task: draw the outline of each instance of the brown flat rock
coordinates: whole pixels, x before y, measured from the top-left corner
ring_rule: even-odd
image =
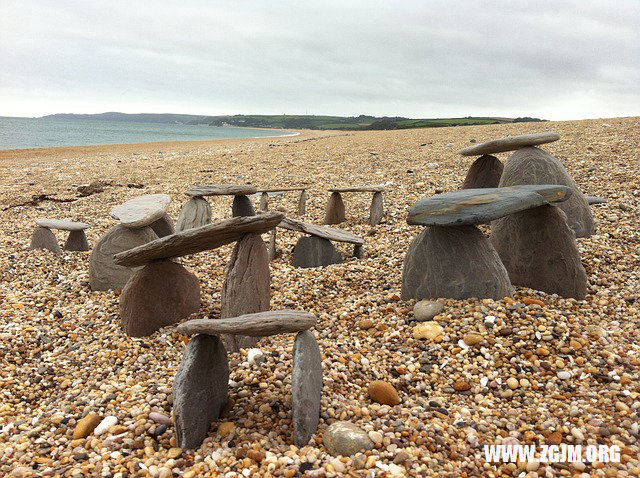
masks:
[[[285,216],[278,226],[281,228],[304,233],[333,241],[350,243],[354,244],[363,245],[365,240],[346,231],[326,226],[317,225],[301,221]]]
[[[171,197],[166,194],[147,194],[132,199],[113,208],[110,213],[112,217],[119,220],[122,225],[132,228],[138,228],[150,225],[164,216],[168,207],[171,202]]]
[[[54,229],[70,231],[79,231],[90,228],[88,224],[80,222],[76,222],[67,220],[47,219],[36,219],[36,225],[50,229]]]
[[[309,188],[309,186],[305,186],[303,187],[294,187],[272,188],[268,188],[258,189],[257,193],[258,192],[260,193],[267,192],[265,193],[274,192],[284,192],[297,191],[301,191],[305,190]]]
[[[249,233],[264,233],[277,226],[285,215],[273,212],[252,216],[237,217],[197,228],[185,230],[153,241],[115,255],[114,262],[119,265],[130,267],[143,265],[153,260],[174,258],[216,248],[236,241]]]
[[[261,337],[287,333],[294,333],[306,330],[315,326],[317,320],[315,315],[305,311],[289,310],[276,310],[249,314],[231,318],[221,319],[200,319],[188,321],[177,326],[177,331],[185,335],[202,334],[212,335],[227,334],[237,334],[255,337]]]
[[[256,193],[257,191],[256,187],[246,184],[242,185],[236,184],[211,184],[207,185],[196,185],[186,191],[186,194],[190,196],[207,196],[230,195],[248,195]]]
[[[335,188],[331,188],[327,190],[330,192],[346,193],[351,192],[381,192],[385,190],[385,187],[381,185],[374,185],[370,186],[347,187]]]
[[[464,156],[485,155],[517,150],[523,147],[532,146],[553,142],[559,140],[560,136],[556,133],[550,132],[537,133],[520,135],[507,137],[471,146],[461,150],[460,154]]]

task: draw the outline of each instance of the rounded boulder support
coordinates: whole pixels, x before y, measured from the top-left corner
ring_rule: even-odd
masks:
[[[456,227],[428,227],[412,241],[405,259],[402,277],[402,299],[421,299],[438,297],[455,299],[478,298],[502,299],[506,296],[511,296],[513,291],[507,271],[503,265],[498,254],[490,242],[476,226],[458,226]]]
[[[252,313],[261,312],[270,310],[271,286],[269,263],[267,249],[260,234],[247,234],[236,243],[228,265],[221,295],[221,319],[230,318]],[[260,338],[226,334],[222,336],[229,352],[237,352],[241,348],[251,347],[257,343]]]
[[[88,251],[90,248],[84,230],[78,230],[76,231],[70,231],[67,239],[64,246],[64,249],[70,251]]]
[[[188,317],[199,310],[200,304],[200,287],[198,278],[178,263],[166,259],[151,262],[136,272],[127,283],[120,296],[120,314],[124,331],[129,335],[134,337],[149,336],[162,327],[174,324]]]
[[[342,256],[337,252],[331,241],[317,236],[304,236],[299,239],[293,251],[293,263],[294,267],[306,268],[317,267],[321,267],[333,264],[341,263],[343,260]]]
[[[384,215],[384,205],[382,192],[374,192],[370,209],[370,214],[368,222],[372,226],[376,225],[380,223]]]
[[[484,155],[476,159],[469,169],[461,189],[492,188],[498,187],[503,172],[504,166],[500,160],[494,156],[490,155]]]
[[[159,238],[171,235],[175,232],[175,228],[171,219],[166,213],[164,216],[149,225],[154,231]]]
[[[574,234],[567,224],[566,215],[559,207],[548,205],[510,215],[492,222],[491,240],[508,272],[513,284],[538,290],[568,298],[584,299],[587,287],[587,275],[581,262]]]
[[[202,197],[196,196],[190,199],[182,208],[179,214],[175,229],[177,233],[188,229],[200,227],[210,223],[212,215],[210,205],[208,201]]]
[[[247,216],[252,216],[256,214],[255,210],[250,200],[247,196],[243,195],[236,195],[233,200],[232,209],[232,217]]]
[[[324,224],[337,224],[341,223],[345,221],[345,208],[340,192],[333,192],[330,197],[328,202],[324,220]]]
[[[293,353],[293,366],[291,386],[292,394],[292,418],[294,433],[294,446],[301,447],[307,445],[312,436],[316,432],[319,420],[322,391],[323,374],[321,353],[314,335],[311,331],[307,330],[297,334],[294,344]]]
[[[268,209],[268,205],[269,197],[267,192],[262,192],[260,199],[260,210],[265,211],[269,210]]]
[[[60,256],[61,250],[56,237],[50,229],[45,227],[37,226],[34,231],[32,236],[30,245],[30,249],[46,249]]]
[[[307,194],[306,190],[302,190],[300,193],[298,203],[298,216],[302,216],[306,214],[306,208]]]

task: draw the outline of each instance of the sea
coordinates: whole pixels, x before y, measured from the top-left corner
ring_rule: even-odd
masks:
[[[0,117],[0,150],[34,148],[44,148],[62,146],[80,146],[110,144],[123,144],[170,141],[185,141],[284,136],[297,134],[286,131],[230,127],[216,127],[204,125],[195,125],[129,122],[77,119]]]

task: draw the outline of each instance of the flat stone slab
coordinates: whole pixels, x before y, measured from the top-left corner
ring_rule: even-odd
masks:
[[[209,185],[196,185],[186,191],[186,194],[190,196],[196,196],[200,197],[205,196],[234,195],[248,195],[257,193],[257,188],[251,185],[227,184],[211,184]]]
[[[291,384],[292,398],[292,419],[294,431],[294,444],[298,447],[302,447],[308,444],[309,440],[316,431],[319,420],[321,402],[323,377],[321,353],[314,335],[310,330],[299,332],[296,337],[293,350],[293,367]]]
[[[589,195],[585,195],[586,200],[589,205],[598,204],[603,204],[607,203],[607,199],[597,196]]]
[[[557,185],[521,185],[508,187],[469,189],[459,190],[433,196],[419,201],[410,209],[407,219],[407,224],[429,226],[451,226],[474,225],[488,222],[510,214],[551,203],[564,201],[570,197],[572,193],[571,187]]]
[[[76,222],[67,220],[47,219],[36,219],[35,223],[39,226],[44,227],[49,229],[53,229],[71,231],[79,231],[84,230],[90,228],[90,225],[82,222]]]
[[[139,266],[158,259],[168,259],[193,254],[207,250],[214,249],[238,240],[248,233],[256,233],[261,234],[267,232],[277,226],[284,216],[282,213],[271,212],[253,216],[241,216],[192,229],[188,229],[153,241],[115,255],[114,262],[119,265],[130,267]]]
[[[110,214],[114,218],[120,221],[121,224],[127,227],[136,228],[147,226],[158,220],[164,216],[168,207],[171,202],[171,196],[164,194],[150,194],[137,197],[126,202],[112,209]]]
[[[468,156],[492,154],[503,152],[512,151],[528,146],[533,146],[553,142],[560,139],[559,134],[551,132],[529,134],[512,136],[491,141],[475,145],[462,149],[459,153],[464,156]]]
[[[258,189],[257,193],[261,193],[265,192],[268,193],[281,192],[302,191],[308,189],[308,186],[304,187],[294,187],[272,188],[268,188]]]
[[[306,330],[315,326],[317,320],[315,315],[305,311],[289,310],[276,310],[242,315],[238,317],[223,319],[200,319],[188,321],[177,326],[177,331],[185,335],[202,334],[212,335],[227,334],[237,334],[255,337],[262,337],[286,333],[294,333]]]
[[[350,243],[360,245],[364,245],[365,240],[346,231],[326,226],[317,225],[301,221],[285,216],[278,226],[278,227],[289,230],[305,233],[333,241]]]
[[[344,193],[355,192],[381,192],[385,190],[385,187],[381,185],[374,185],[370,186],[363,186],[351,187],[331,188],[327,190],[330,192]]]

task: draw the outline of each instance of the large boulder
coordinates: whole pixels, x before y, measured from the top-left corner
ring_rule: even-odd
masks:
[[[456,227],[428,227],[412,241],[405,259],[402,278],[402,300],[433,298],[441,297],[454,299],[479,298],[501,299],[512,294],[512,289],[508,274],[501,262],[500,258],[490,242],[476,226],[460,226]]]
[[[586,198],[559,160],[550,154],[536,147],[525,147],[514,152],[506,163],[500,182],[500,187],[528,184],[555,184],[569,186],[573,192],[570,198],[558,206],[565,212],[569,226],[575,233],[576,237],[589,237],[594,231],[593,217]]]
[[[321,267],[333,264],[341,263],[343,260],[342,256],[338,253],[332,243],[327,239],[316,236],[304,236],[299,239],[293,251],[293,266],[302,268]]]
[[[567,297],[582,299],[586,296],[587,280],[586,273],[581,263],[574,234],[568,226],[564,212],[557,206],[548,205],[510,215],[492,222],[491,241],[499,254],[513,284]]]
[[[168,260],[160,260],[152,262],[135,272],[124,288],[120,297],[120,314],[124,330],[130,336],[138,337],[150,335],[162,327],[179,322],[198,310],[200,306],[200,287],[198,278],[178,263]]]
[[[270,274],[268,253],[260,234],[247,234],[238,241],[235,246],[227,268],[227,272],[221,295],[221,319],[230,318],[252,313],[270,310]],[[222,335],[229,351],[237,351],[242,347],[249,347],[257,343],[258,338],[245,336]]]
[[[176,232],[180,232],[188,229],[200,227],[210,223],[212,215],[210,204],[206,199],[196,196],[187,201],[180,211],[176,225]]]
[[[293,353],[292,392],[292,417],[294,432],[294,444],[298,447],[305,446],[317,429],[319,418],[323,378],[321,353],[314,335],[311,331],[307,330],[297,334],[294,345]]]
[[[90,256],[89,265],[89,273],[91,289],[95,291],[124,288],[128,280],[134,273],[135,269],[115,264],[113,255],[150,242],[159,238],[150,227],[144,227],[137,229],[126,227],[122,225],[116,225],[107,232],[96,244]]]
[[[184,449],[194,449],[200,446],[208,434],[211,423],[219,418],[228,400],[229,367],[227,353],[220,339],[216,336],[198,335],[191,339],[185,350],[180,366],[173,383],[173,411],[177,445]]]
[[[494,188],[498,187],[504,166],[500,160],[494,156],[490,155],[483,155],[474,161],[468,171],[461,189]]]

